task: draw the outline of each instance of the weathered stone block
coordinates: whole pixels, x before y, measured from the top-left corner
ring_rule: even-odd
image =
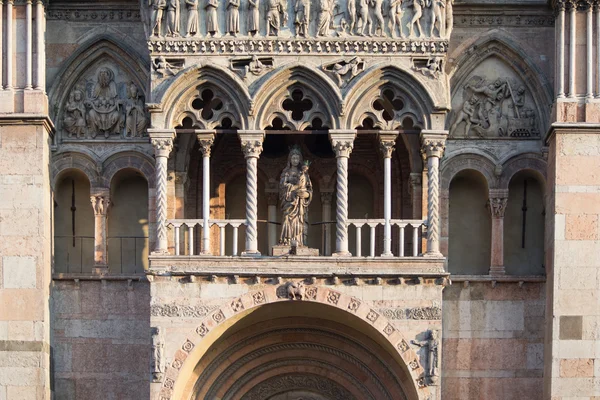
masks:
[[[593,359],[561,359],[560,362],[560,376],[568,378],[579,377],[592,377],[594,370],[594,364]]]
[[[32,288],[36,288],[36,258],[27,256],[23,257],[15,256],[5,256],[2,261],[3,269],[2,267],[3,277],[3,286],[5,289]]]
[[[581,340],[583,335],[583,329],[582,316],[561,316],[559,324],[559,339],[564,340]]]

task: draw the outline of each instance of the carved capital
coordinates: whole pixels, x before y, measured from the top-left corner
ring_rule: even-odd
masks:
[[[277,205],[279,198],[279,193],[276,191],[268,191],[266,192],[267,198],[267,204],[270,205]]]
[[[391,158],[392,154],[395,149],[394,148],[397,136],[397,133],[380,133],[379,136],[380,151],[382,152],[384,158]]]
[[[214,142],[215,135],[212,133],[200,133],[202,134],[197,134],[197,139],[199,143],[200,149],[201,154],[202,152],[203,157],[210,157],[211,155],[211,149]]]
[[[338,131],[330,130],[330,140],[334,151],[337,157],[348,158],[353,150],[353,143],[356,136],[355,131]]]
[[[171,152],[173,148],[173,139],[168,138],[163,138],[159,139],[151,139],[151,143],[154,148],[156,157],[168,157]]]
[[[508,197],[490,197],[489,202],[489,206],[491,214],[493,218],[504,218],[506,208],[508,200]]]
[[[111,203],[108,195],[98,195],[94,196],[90,196],[90,199],[95,215],[102,215],[106,216]]]
[[[321,203],[324,205],[331,205],[333,198],[333,192],[322,192],[320,193],[321,197]]]
[[[421,150],[422,154],[427,158],[434,157],[441,158],[445,150],[446,140],[448,133],[447,131],[422,131],[421,136],[422,147]]]

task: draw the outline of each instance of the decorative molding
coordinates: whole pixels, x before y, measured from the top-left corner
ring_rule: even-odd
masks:
[[[196,306],[173,304],[152,304],[150,310],[151,317],[170,317],[193,318],[202,318],[219,307],[216,306]]]
[[[555,19],[553,15],[525,15],[521,14],[517,15],[500,15],[500,10],[498,14],[484,13],[467,13],[463,14],[455,12],[454,19],[454,27],[491,27],[495,26],[502,27],[507,27],[511,26],[518,27],[554,27],[555,23]]]
[[[101,23],[112,22],[138,22],[142,20],[139,8],[133,8],[119,7],[119,9],[89,9],[82,7],[75,8],[51,6],[47,9],[46,16],[48,20],[58,20],[90,22],[97,22]]]
[[[441,320],[442,318],[442,310],[438,307],[417,307],[415,308],[381,308],[377,310],[378,313],[390,320]]]
[[[306,389],[316,390],[320,393],[322,393],[332,400],[352,400],[356,398],[347,390],[343,387],[338,385],[333,381],[324,377],[313,375],[282,375],[262,382],[254,387],[242,397],[242,400],[261,400],[266,399],[291,388]]]

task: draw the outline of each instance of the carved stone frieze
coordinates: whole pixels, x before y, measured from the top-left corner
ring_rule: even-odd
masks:
[[[253,55],[250,57],[234,58],[230,59],[230,69],[238,74],[241,78],[247,79],[251,75],[260,76],[268,71],[273,69],[275,65],[275,61],[273,57],[260,57]]]
[[[402,320],[406,319],[419,320],[442,320],[442,312],[441,308],[437,307],[416,307],[414,308],[381,308],[377,310],[383,316],[390,320]]]
[[[202,318],[219,307],[216,306],[195,306],[175,304],[152,304],[150,310],[152,317],[170,317],[193,318]]]
[[[553,27],[555,23],[555,18],[551,15],[525,15],[521,14],[517,15],[506,15],[472,14],[463,15],[459,14],[454,16],[455,27],[470,27],[487,26],[491,27],[495,26],[510,27],[508,26],[527,27]]]
[[[51,20],[82,21],[97,22],[110,22],[114,21],[123,22],[136,22],[141,21],[141,14],[139,9],[124,9],[124,7],[120,7],[119,9],[91,9],[71,7],[58,7],[53,5],[46,11],[46,19]]]

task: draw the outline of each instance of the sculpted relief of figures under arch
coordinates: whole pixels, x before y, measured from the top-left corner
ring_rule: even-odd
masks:
[[[452,12],[453,0],[149,0],[147,9],[149,33],[151,37],[165,37],[169,38],[206,36],[204,37],[241,36],[321,37],[371,36],[398,38],[450,38],[453,22]]]
[[[116,66],[109,63],[105,63],[97,68],[89,71],[78,81],[68,94],[65,102],[59,110],[63,137],[70,139],[91,139],[102,138],[106,139],[123,138],[139,138],[144,136],[148,122],[148,117],[145,105],[145,98],[140,88],[126,73]]]

